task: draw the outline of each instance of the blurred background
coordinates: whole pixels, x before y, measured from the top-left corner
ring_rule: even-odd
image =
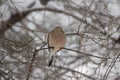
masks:
[[[120,0],[0,0],[0,80],[119,80],[120,78]],[[48,50],[47,38],[50,31],[58,25],[62,27],[67,37],[67,42],[64,48],[56,54],[56,59],[51,67],[47,67],[49,53]]]

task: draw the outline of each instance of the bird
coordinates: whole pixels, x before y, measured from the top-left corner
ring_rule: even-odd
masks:
[[[48,37],[48,41],[49,55],[50,53],[48,60],[48,66],[51,66],[53,61],[53,59],[56,53],[64,47],[66,43],[66,36],[63,30],[60,26],[58,26],[55,28],[50,32],[49,31]]]
[[[40,0],[40,3],[43,5],[47,5],[47,3],[51,0]]]

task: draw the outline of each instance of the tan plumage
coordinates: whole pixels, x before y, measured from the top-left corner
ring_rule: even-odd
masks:
[[[49,61],[48,66],[51,66],[53,59],[53,58],[55,54],[56,53],[65,46],[66,40],[66,36],[61,27],[60,28],[59,26],[55,28],[49,33],[48,38],[48,45],[50,54],[50,58],[51,57]]]

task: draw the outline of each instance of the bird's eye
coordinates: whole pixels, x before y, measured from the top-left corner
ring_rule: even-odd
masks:
[[[52,47],[49,48],[54,49],[53,45]]]

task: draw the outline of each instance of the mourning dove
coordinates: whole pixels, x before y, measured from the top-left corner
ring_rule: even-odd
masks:
[[[61,49],[65,46],[66,42],[66,36],[61,27],[57,26],[59,27],[54,28],[50,33],[49,31],[48,40],[48,45],[50,54],[49,63],[48,61],[48,66],[52,66],[51,65],[53,61],[54,55]]]
[[[43,5],[47,5],[47,3],[51,0],[40,0],[41,4]]]

